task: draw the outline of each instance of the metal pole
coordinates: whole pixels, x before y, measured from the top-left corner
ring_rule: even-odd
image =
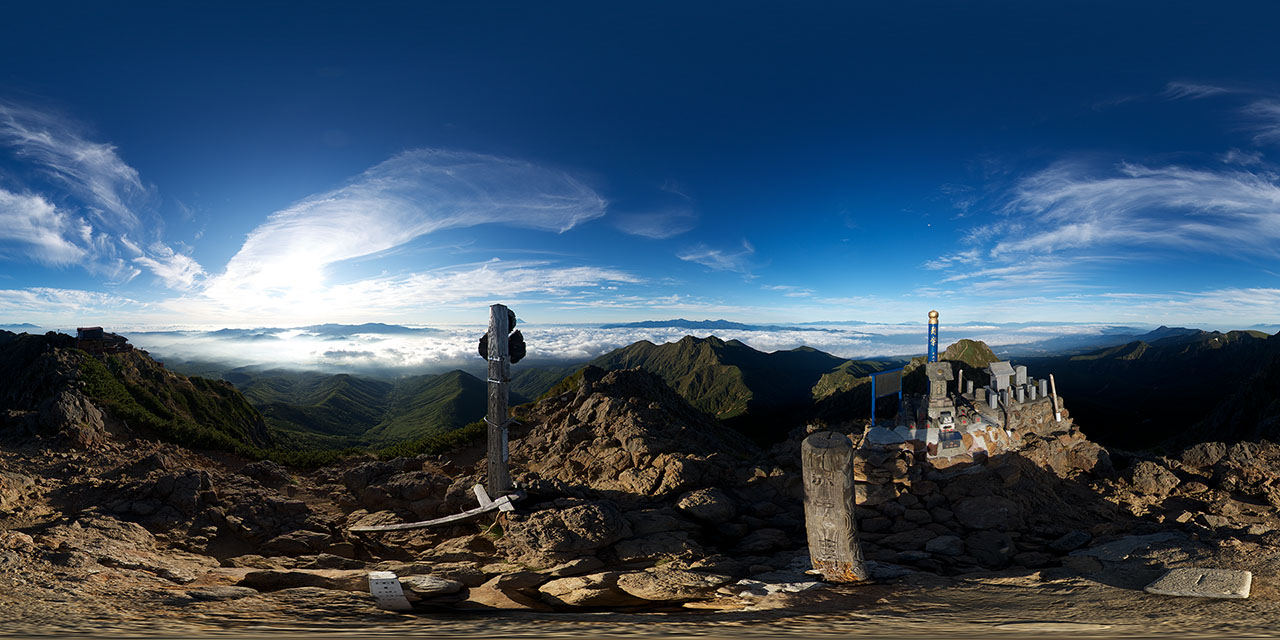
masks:
[[[1052,406],[1055,418],[1055,422],[1060,422],[1062,420],[1058,402],[1058,398],[1056,392],[1056,386],[1053,374],[1050,374],[1049,378],[1051,391]]]
[[[876,402],[877,398],[876,387],[876,374],[872,372],[871,377],[871,423],[874,427],[876,423]]]
[[[932,309],[929,313],[929,341],[927,362],[933,363],[938,361],[938,356],[937,352],[938,346],[938,312]]]
[[[509,311],[504,305],[495,304],[490,307],[488,334],[488,406],[486,420],[488,427],[487,472],[487,489],[490,496],[496,499],[513,491],[509,468],[508,429],[509,417],[508,413],[510,364],[508,351]]]

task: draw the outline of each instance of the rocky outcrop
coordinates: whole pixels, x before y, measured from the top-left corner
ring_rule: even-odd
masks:
[[[66,438],[77,447],[88,448],[102,445],[106,439],[106,435],[103,412],[82,394],[69,388],[63,388],[40,404],[38,412],[40,424],[49,432],[58,434]]]
[[[755,447],[741,435],[693,407],[656,376],[640,369],[605,372],[590,368],[584,371],[580,388],[538,404],[529,420],[535,424],[512,448],[513,468],[523,469],[541,479],[583,487],[624,502],[668,496],[698,488],[718,485],[732,480],[739,462],[755,453]]]
[[[549,568],[580,557],[591,556],[608,546],[631,535],[630,523],[615,505],[605,500],[557,509],[548,509],[525,515],[510,515],[501,547],[512,562],[538,568]]]

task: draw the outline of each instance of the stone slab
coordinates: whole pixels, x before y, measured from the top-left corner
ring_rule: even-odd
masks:
[[[938,441],[939,428],[935,427],[919,428],[912,428],[905,426],[898,426],[892,431],[908,442],[914,441],[923,442],[926,444],[936,444]]]
[[[1193,597],[1238,599],[1248,598],[1252,580],[1251,572],[1246,570],[1194,568],[1176,568],[1168,571],[1160,578],[1145,587],[1145,592],[1162,595]]]
[[[865,433],[865,441],[871,444],[888,445],[902,443],[906,440],[899,434],[892,430],[882,427],[872,427]]]
[[[1183,543],[1187,541],[1185,534],[1170,532],[1136,536],[1128,536],[1109,542],[1084,549],[1071,552],[1071,556],[1086,556],[1109,562],[1122,562],[1134,555],[1148,551],[1154,545],[1162,544]]]

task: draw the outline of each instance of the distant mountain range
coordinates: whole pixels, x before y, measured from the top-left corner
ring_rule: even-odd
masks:
[[[781,435],[797,419],[835,414],[830,408],[847,405],[852,393],[857,394],[865,411],[869,409],[869,393],[852,382],[872,371],[900,365],[906,360],[850,361],[807,347],[765,354],[739,341],[687,336],[678,342],[658,345],[643,340],[586,363],[605,370],[642,367],[660,376],[693,405],[764,441]],[[388,380],[343,374],[240,368],[220,375],[234,384],[263,414],[275,439],[292,447],[384,446],[390,443],[454,429],[481,418],[486,410],[485,381],[463,371]],[[563,382],[583,366],[524,367],[517,365],[512,372],[511,393],[513,406],[542,395],[554,388],[569,389],[574,385]],[[175,365],[201,370],[197,363]]]
[[[225,370],[212,363],[173,361],[165,368],[140,352],[84,361],[82,367],[92,382],[93,397],[137,425],[176,438],[191,438],[229,448],[244,446],[296,449],[381,447],[449,432],[481,419],[485,413],[486,382],[465,370],[390,379],[342,374],[245,368]],[[1256,330],[1223,332],[1164,327],[1135,335],[1118,326],[1107,338],[1115,344],[1091,349],[1066,349],[1054,355],[1014,358],[1037,378],[1052,373],[1076,420],[1095,440],[1113,446],[1135,449],[1176,442],[1280,436],[1280,338]],[[869,372],[904,366],[903,390],[924,391],[923,357],[849,361],[809,347],[765,353],[736,340],[688,337],[666,345],[640,341],[581,364],[513,367],[511,386],[513,404],[573,389],[584,364],[607,370],[640,367],[658,375],[690,403],[760,441],[775,441],[793,427],[815,420],[832,423],[865,418],[870,410]],[[50,339],[68,349],[73,339],[0,332],[0,396],[27,393],[19,382]],[[984,366],[1000,356],[980,342],[961,339],[941,354],[981,385],[985,380]],[[315,333],[383,330],[396,325],[314,325]],[[251,339],[268,339],[270,329],[244,330]]]
[[[279,334],[296,331],[321,337],[335,339],[346,338],[356,335],[428,335],[441,333],[440,329],[428,328],[414,328],[391,324],[377,323],[366,323],[355,325],[330,323],[289,328],[279,327],[266,327],[243,329],[227,328],[210,331],[176,331],[134,332],[140,335],[193,335],[217,338],[227,338],[247,340],[280,339]]]
[[[1145,333],[1132,327],[1120,326],[1113,326],[1103,329],[1102,334],[1066,335],[1029,343],[1004,346],[997,351],[1002,355],[1012,357],[1028,357],[1074,355],[1102,348],[1125,344],[1136,341],[1150,342],[1172,337],[1197,335],[1199,329],[1161,327]]]
[[[829,329],[807,326],[792,326],[747,324],[725,320],[708,320],[696,321],[679,318],[669,320],[660,320],[600,325],[604,329],[635,328],[673,328],[709,331],[737,330],[742,331],[825,331]]]
[[[1078,424],[1095,440],[1107,445],[1134,449],[1147,448],[1163,442],[1183,443],[1192,441],[1280,435],[1280,431],[1257,427],[1265,411],[1250,404],[1245,389],[1275,364],[1275,355],[1280,352],[1280,338],[1258,331],[1209,332],[1192,329],[1161,327],[1134,340],[1084,353],[1022,359],[1036,376],[1052,373]],[[1217,408],[1235,404],[1241,412],[1256,416],[1246,421],[1211,420]],[[1252,392],[1272,399],[1280,390],[1280,386],[1256,390]]]

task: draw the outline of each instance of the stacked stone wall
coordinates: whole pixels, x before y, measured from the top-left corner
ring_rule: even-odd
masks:
[[[991,415],[976,410],[962,398],[960,415],[964,415],[971,431],[963,434],[965,453],[945,458],[935,456],[936,447],[923,439],[924,430],[906,430],[905,441],[885,444],[866,437],[855,443],[853,466],[857,525],[868,560],[913,565],[926,570],[946,572],[968,570],[978,567],[998,568],[1011,565],[1042,566],[1053,561],[1053,555],[1045,552],[1051,539],[1026,534],[1027,519],[1024,508],[983,484],[1002,485],[1018,474],[1018,466],[1006,458],[1030,442],[1072,443],[1085,440],[1063,409],[1063,422],[1055,422],[1051,402],[1046,398],[1015,405],[1008,414],[1008,431]],[[972,417],[980,416],[988,425],[974,429]]]

